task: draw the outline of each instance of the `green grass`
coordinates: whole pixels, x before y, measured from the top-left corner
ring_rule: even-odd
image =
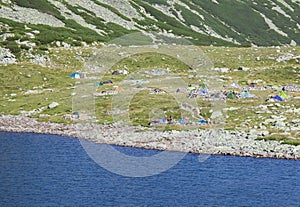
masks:
[[[1,79],[0,102],[1,114],[18,114],[22,111],[29,111],[40,108],[46,107],[42,114],[47,114],[51,115],[50,120],[63,122],[62,116],[67,113],[71,113],[72,111],[71,93],[73,92],[71,88],[75,83],[69,76],[71,71],[63,70],[48,70],[39,66],[28,64],[24,65],[16,65],[2,66],[0,67]],[[51,102],[58,102],[60,105],[53,110],[47,109],[47,107]],[[44,92],[32,95],[25,95],[30,90],[39,90]],[[53,91],[48,91],[45,89],[53,89]],[[11,95],[15,93],[15,97]],[[38,117],[38,113],[35,117]]]
[[[11,7],[11,5],[7,3],[6,3],[1,0],[0,3],[0,9],[1,7],[1,6],[10,7]]]
[[[131,101],[130,108],[130,120],[131,118],[133,124],[135,125],[139,125],[148,126],[148,124],[151,120],[151,115],[152,117],[152,121],[153,119],[165,118],[169,117],[171,115],[175,118],[173,119],[178,119],[181,117],[181,113],[178,105],[176,101],[173,97],[167,94],[157,95],[149,95],[148,91],[142,91],[135,95]],[[164,117],[156,117],[154,116],[158,114],[152,114],[154,109],[154,111],[159,110],[160,110],[164,112]]]
[[[296,138],[287,138],[286,136],[282,135],[276,135],[278,136],[273,136],[258,138],[256,140],[274,141],[278,141],[282,143],[283,144],[293,145],[296,146],[300,145],[300,139],[298,138],[294,139]]]
[[[52,109],[47,109],[34,115],[38,120],[64,123],[68,123],[72,121],[63,119],[63,115],[72,113],[72,95],[76,81],[69,77],[73,71],[84,71],[84,60],[88,60],[95,49],[88,48],[60,49],[49,48],[49,56],[52,61],[51,69],[27,63],[4,66],[0,66],[0,102],[1,114],[20,114],[20,111],[27,111],[48,106],[51,102],[59,102],[59,107]],[[262,85],[283,85],[287,83],[299,84],[299,76],[300,66],[298,62],[280,63],[273,59],[267,58],[280,55],[274,48],[237,48],[201,47],[205,54],[215,61],[215,66],[232,68],[231,73],[219,74],[224,76],[224,86],[233,82],[238,82],[242,85],[250,80],[263,79]],[[154,53],[145,53],[125,58],[117,63],[100,79],[94,81],[112,80],[114,84],[95,87],[96,92],[115,90],[114,85],[122,86],[124,79],[129,79],[134,72],[138,72],[169,68],[171,72],[183,78],[186,83],[198,84],[202,80],[186,78],[190,74],[188,65],[168,56]],[[127,115],[133,125],[147,126],[150,120],[163,118],[171,115],[178,120],[186,111],[180,110],[177,102],[171,94],[155,95],[149,95],[149,90],[142,90],[136,92],[130,100]],[[262,121],[270,118],[271,115],[280,113],[283,109],[277,106],[269,107],[271,113],[257,113],[259,105],[266,105],[265,99],[277,93],[277,91],[252,91],[260,98],[250,99],[228,100],[220,105],[224,108],[236,107],[239,109],[225,112],[225,122],[224,129],[232,129],[244,130],[258,125],[258,120]],[[95,98],[96,117],[100,123],[112,123],[119,120],[122,115],[112,115],[105,112],[114,110],[114,96],[104,96]],[[299,144],[299,138],[296,132],[291,132],[291,138],[274,136],[281,131],[271,129],[271,124],[265,127],[271,132],[276,134],[263,139],[275,139],[287,144]],[[200,108],[200,114],[205,120],[210,117],[213,103],[199,98],[196,102]],[[183,130],[206,127],[192,126],[163,125],[154,128],[158,130]],[[300,108],[300,102],[295,99],[288,99],[280,105]],[[110,74],[115,70],[122,70],[125,66],[129,72],[129,76],[115,75]],[[239,71],[233,70],[240,65],[250,67],[250,71]],[[287,124],[297,117],[292,113],[286,113]],[[43,90],[40,94],[24,95],[28,90]],[[291,51],[297,54],[300,48],[282,48],[282,52]],[[132,94],[131,88],[137,86],[131,86],[120,94]],[[39,118],[40,114],[48,114],[50,117]],[[261,57],[261,61],[254,61],[257,54]],[[288,93],[293,96],[299,96],[299,93]],[[88,76],[96,76],[100,75],[95,73]],[[45,89],[53,89],[52,93]]]

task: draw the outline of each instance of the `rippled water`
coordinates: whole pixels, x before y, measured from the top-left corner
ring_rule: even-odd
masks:
[[[42,135],[26,133],[10,133],[0,132],[0,206],[141,206],[300,206],[300,161],[294,161],[270,159],[260,159],[240,157],[220,156],[211,156],[204,162],[199,162],[199,155],[189,154],[175,166],[166,172],[151,177],[135,178],[124,177],[110,172],[97,165],[87,154],[81,146],[79,140],[70,138],[51,135]],[[119,151],[132,155],[147,156],[156,153],[156,151],[130,148],[116,147]]]

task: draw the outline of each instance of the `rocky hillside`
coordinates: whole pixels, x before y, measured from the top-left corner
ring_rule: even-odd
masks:
[[[34,48],[44,51],[46,45],[67,47],[71,45],[76,46],[98,42],[107,42],[122,35],[138,31],[149,33],[153,31],[162,35],[187,38],[195,44],[202,45],[223,45],[227,46],[238,45],[246,46],[253,45],[265,46],[278,45],[300,45],[300,0],[198,0],[0,0],[0,46],[10,49],[14,54],[18,54],[21,50],[27,50]]]

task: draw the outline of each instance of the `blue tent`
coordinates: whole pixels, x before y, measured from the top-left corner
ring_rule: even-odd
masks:
[[[179,118],[178,123],[186,123],[188,121],[184,119],[180,119]]]
[[[158,73],[162,73],[162,69],[158,69],[154,72]]]
[[[273,99],[277,100],[278,101],[283,101],[283,99],[278,95],[274,96],[273,95]]]
[[[207,124],[207,121],[205,120],[198,120],[198,123],[203,124]]]
[[[201,89],[200,92],[201,95],[205,95],[208,94],[207,90],[205,89]]]
[[[73,78],[80,79],[81,78],[81,74],[79,72],[75,72],[71,74],[70,77]]]

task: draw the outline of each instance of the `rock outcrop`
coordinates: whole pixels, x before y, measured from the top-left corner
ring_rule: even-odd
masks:
[[[5,64],[3,65],[16,63],[17,60],[14,54],[11,53],[8,49],[2,48],[0,46],[0,64]]]

